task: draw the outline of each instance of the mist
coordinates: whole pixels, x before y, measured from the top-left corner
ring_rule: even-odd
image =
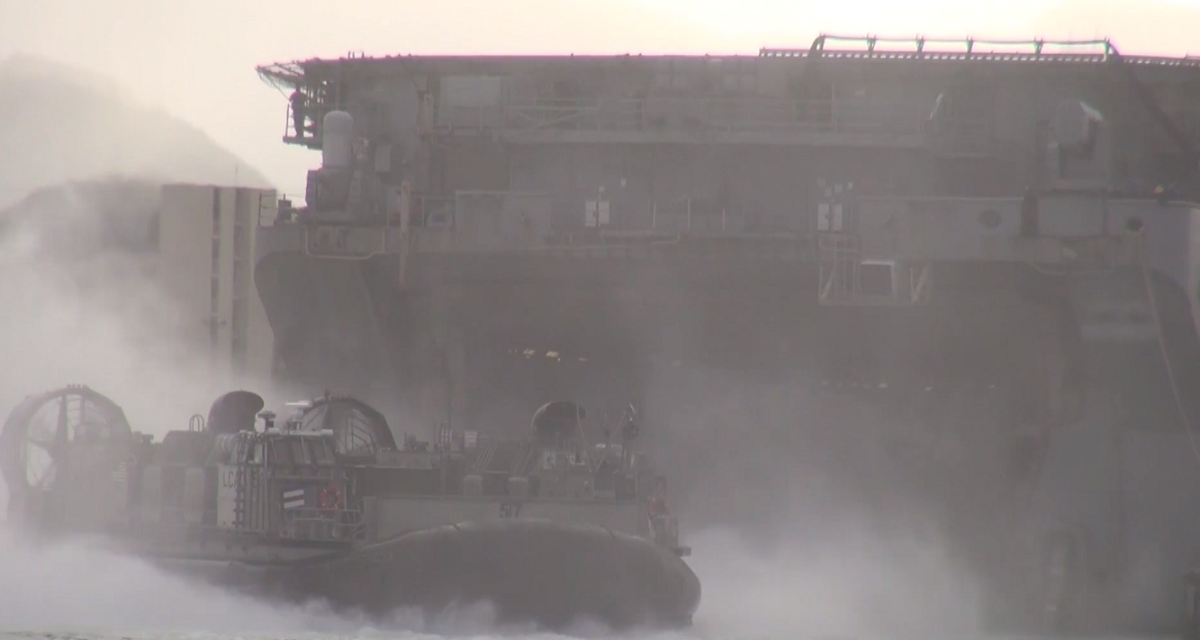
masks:
[[[85,384],[120,404],[134,430],[160,437],[168,430],[187,428],[191,414],[205,415],[216,396],[235,387],[257,391],[275,408],[293,395],[267,381],[209,371],[203,354],[189,350],[177,339],[183,318],[168,295],[145,273],[145,255],[129,249],[154,214],[153,182],[112,180],[101,183],[67,184],[29,199],[8,214],[0,244],[0,294],[9,310],[0,340],[0,361],[8,363],[0,374],[0,410],[6,415],[24,396],[72,384]],[[363,635],[403,632],[406,636],[481,634],[495,629],[487,607],[470,607],[427,629],[420,617],[402,610],[380,628],[353,614],[334,615],[319,601],[300,606],[259,602],[160,571],[146,562],[107,550],[98,540],[44,541],[0,526],[0,631],[130,633],[178,632],[276,634],[333,633]],[[0,481],[0,514],[7,508],[7,492]]]
[[[106,80],[43,61],[24,59],[0,67],[0,86],[9,89],[4,109],[33,117],[26,127],[9,117],[0,131],[8,171],[3,186],[26,197],[0,215],[0,299],[4,299],[5,319],[0,338],[0,415],[6,415],[25,396],[75,383],[89,386],[122,406],[133,429],[160,437],[170,429],[186,429],[191,414],[205,414],[216,396],[233,388],[250,388],[277,405],[287,394],[266,381],[221,374],[202,365],[208,359],[182,345],[178,331],[194,318],[182,317],[169,294],[154,283],[151,229],[159,212],[159,188],[163,180],[202,181],[233,166],[233,158],[196,131],[166,115],[143,113]],[[198,629],[212,631],[303,631],[326,619],[319,607],[284,609],[249,603],[242,598],[171,578],[146,564],[101,550],[95,543],[42,544],[0,528],[0,628],[75,631],[90,629]],[[7,509],[7,489],[0,484],[0,513]],[[88,127],[87,144],[79,145],[80,126]],[[262,179],[248,167],[243,174],[250,181]],[[68,93],[74,101],[54,101]]]
[[[689,563],[703,582],[704,597],[695,622],[701,632],[789,635],[975,633],[981,623],[979,565],[961,542],[961,525],[948,516],[955,497],[933,484],[962,461],[962,448],[950,438],[927,438],[933,428],[905,419],[886,401],[873,401],[865,389],[841,393],[801,373],[776,381],[699,366],[664,365],[652,368],[648,386],[644,444],[667,474],[686,543],[694,548]],[[918,455],[910,446],[919,443],[926,448]],[[949,542],[957,532],[959,545]]]
[[[48,544],[5,529],[0,532],[0,631],[22,631],[43,634],[118,634],[122,637],[152,637],[160,633],[214,634],[301,638],[334,635],[367,638],[466,638],[484,635],[519,636],[553,640],[564,636],[534,633],[532,629],[519,627],[496,627],[494,614],[487,605],[471,605],[452,610],[445,618],[427,624],[417,612],[401,610],[380,622],[352,612],[333,613],[324,603],[314,601],[299,605],[262,602],[167,573],[143,561],[107,550],[100,541],[77,538]],[[581,623],[579,630],[584,633],[595,630]]]
[[[282,399],[267,381],[215,374],[202,365],[206,358],[183,347],[176,336],[185,319],[145,270],[147,254],[128,251],[129,243],[153,216],[153,199],[139,203],[134,194],[156,193],[154,185],[118,182],[105,185],[67,185],[31,199],[9,214],[0,245],[0,293],[6,308],[4,331],[0,333],[0,412],[7,414],[24,396],[72,384],[85,384],[122,405],[133,429],[160,437],[170,429],[186,429],[191,414],[207,414],[209,404],[221,393],[235,387],[251,389],[277,403]],[[76,543],[39,548],[4,531],[0,533],[0,626],[9,629],[65,630],[139,628],[228,630],[304,630],[320,619],[319,611],[285,611],[247,604],[242,599],[166,577],[147,565]],[[109,215],[114,191],[125,194],[115,202],[124,226]],[[0,492],[0,512],[6,508],[7,490]],[[122,236],[121,227],[135,231]]]
[[[868,393],[832,391],[823,379],[800,375],[769,381],[698,365],[664,362],[652,368],[645,387],[647,444],[670,477],[672,498],[704,592],[691,637],[774,636],[973,632],[980,619],[980,581],[984,569],[948,539],[962,537],[940,503],[970,499],[995,506],[977,493],[966,499],[934,481],[955,466],[979,465],[974,478],[994,478],[993,460],[963,459],[960,452],[987,446],[941,438],[923,461],[925,474],[910,476],[914,458],[904,444],[920,440],[926,426],[872,401]],[[71,76],[54,64],[25,60],[0,70],[0,93],[27,99],[0,104],[0,153],[14,169],[0,176],[0,207],[46,185],[53,190],[25,201],[0,234],[0,294],[7,310],[0,338],[0,417],[26,395],[72,383],[86,384],[122,405],[134,430],[158,435],[183,427],[223,392],[239,387],[261,393],[271,408],[299,394],[270,382],[213,373],[176,336],[188,321],[144,272],[144,260],[108,238],[100,213],[110,208],[90,185],[67,182],[121,174],[142,184],[115,203],[145,213],[126,218],[135,237],[153,211],[157,186],[164,180],[266,184],[256,170],[214,144],[206,132],[130,100],[119,87],[90,76]],[[485,612],[469,611],[446,627],[428,629],[401,613],[389,629],[377,629],[352,616],[333,616],[318,603],[294,607],[254,602],[167,575],[146,563],[116,555],[91,542],[44,545],[0,531],[0,629],[121,632],[161,630],[303,636],[307,633],[480,635],[495,632]],[[181,102],[212,124],[224,118],[235,123],[213,135],[230,140],[242,134],[244,150],[287,166],[270,170],[299,185],[311,158],[280,160],[285,152],[270,127],[283,118],[283,103],[252,78],[251,64],[318,52],[291,42],[280,49],[245,49],[200,72],[240,70],[235,84],[246,91],[227,95],[192,79],[137,80],[142,87],[173,87]],[[694,321],[703,311],[682,305],[671,314],[647,319],[678,331],[683,356],[697,356],[704,338]],[[292,31],[243,20],[252,38],[229,38],[236,47]],[[1002,400],[987,398],[973,405],[983,424],[996,417]],[[764,38],[757,32],[722,46],[750,53]],[[126,68],[142,71],[152,56],[127,54]],[[319,43],[335,56],[354,33]],[[396,42],[395,26],[375,32],[376,46]],[[492,48],[509,47],[513,35],[491,30]],[[691,26],[671,34],[676,42],[700,40]],[[774,26],[779,44],[797,44],[796,35]],[[553,36],[573,45],[579,33],[556,28]],[[1137,42],[1153,42],[1155,28],[1138,27]],[[643,27],[648,44],[662,35],[658,28]],[[970,526],[986,529],[990,518],[981,513]],[[762,341],[784,340],[781,333],[763,330]],[[447,44],[430,40],[420,46],[447,49]],[[271,8],[289,19],[300,13]],[[0,486],[0,513],[7,500]],[[57,85],[40,84],[50,74]]]
[[[0,209],[11,205],[33,191],[71,181],[83,181],[101,178],[136,178],[158,182],[187,180],[196,182],[268,187],[268,181],[255,169],[215,143],[208,134],[162,110],[136,100],[125,87],[104,74],[30,55],[16,55],[0,61],[0,94],[6,98],[0,105],[0,155],[5,158],[5,171],[0,174]]]
[[[241,597],[169,577],[146,564],[102,550],[97,544],[76,540],[68,544],[38,545],[9,531],[0,531],[0,553],[4,560],[0,568],[0,629],[79,633],[125,631],[136,628],[139,632],[178,631],[241,633],[303,632],[330,626],[319,607],[290,609],[253,603]]]
[[[710,371],[679,385],[678,372],[660,372],[651,379],[658,414],[669,417],[653,424],[653,439],[702,464],[677,475],[685,541],[695,549],[691,562],[705,586],[694,632],[706,637],[757,634],[896,632],[902,630],[969,629],[974,621],[973,583],[943,544],[934,517],[913,498],[894,506],[892,519],[869,515],[863,489],[835,470],[854,446],[857,460],[883,465],[883,451],[845,427],[879,418],[868,405],[853,401],[840,412],[841,428],[823,428],[824,455],[807,455],[788,432],[805,424],[830,421],[796,387],[748,380]],[[168,429],[185,428],[190,414],[204,413],[217,394],[235,387],[254,389],[275,404],[288,396],[265,381],[213,375],[174,338],[182,319],[164,292],[142,273],[137,255],[105,243],[94,189],[70,184],[55,196],[31,200],[10,224],[0,249],[0,293],[15,309],[0,340],[0,358],[10,363],[0,378],[0,404],[6,412],[25,395],[71,383],[87,384],[121,404],[134,429],[160,436]],[[9,630],[163,629],[245,633],[362,632],[366,626],[352,618],[333,616],[319,606],[283,607],[252,602],[165,575],[148,565],[81,542],[37,547],[6,534],[0,537],[0,619]],[[474,614],[456,619],[457,627],[438,631],[488,630],[486,615]],[[746,427],[730,428],[748,419],[773,426],[755,438],[746,438]],[[397,629],[420,629],[419,623],[400,615]],[[64,245],[58,234],[70,228],[73,239]],[[671,452],[655,453],[671,467]]]
[[[918,379],[892,380],[890,388],[880,389],[881,377],[870,380],[872,389],[816,376],[822,362],[805,361],[806,342],[825,331],[801,291],[793,298],[697,290],[667,266],[649,270],[637,266],[608,289],[553,298],[564,306],[587,308],[578,321],[556,321],[544,331],[529,329],[529,347],[539,352],[563,350],[563,363],[517,357],[510,368],[490,375],[507,389],[518,389],[530,409],[510,412],[517,430],[538,402],[567,398],[581,401],[588,410],[589,439],[596,441],[630,398],[637,404],[641,432],[633,448],[647,453],[668,481],[667,493],[680,520],[682,542],[694,551],[686,560],[702,581],[703,596],[694,620],[698,634],[781,636],[977,632],[981,618],[979,581],[986,569],[963,539],[973,537],[955,517],[965,506],[1002,513],[1004,505],[982,489],[1004,460],[986,439],[995,420],[1003,420],[1003,399],[975,389],[963,389],[945,412],[958,429],[925,423],[925,413],[896,399],[945,402],[948,390],[928,393]],[[961,495],[940,481],[945,476],[983,480]],[[492,407],[493,389],[486,388],[477,403]],[[585,364],[575,364],[574,351],[590,347]],[[984,513],[970,524],[985,530],[991,520]],[[512,305],[526,309],[524,296]]]
[[[86,384],[122,405],[134,429],[159,436],[169,429],[186,428],[189,415],[206,412],[215,396],[237,385],[271,396],[270,382],[209,371],[202,353],[188,351],[177,338],[184,322],[196,322],[179,314],[168,293],[159,289],[144,269],[146,256],[115,250],[84,251],[96,212],[88,201],[76,198],[74,210],[54,212],[72,222],[75,230],[71,256],[60,256],[54,243],[37,223],[14,222],[0,247],[0,293],[10,310],[0,345],[0,360],[19,365],[6,367],[0,378],[0,404],[10,408],[26,395],[70,384]]]

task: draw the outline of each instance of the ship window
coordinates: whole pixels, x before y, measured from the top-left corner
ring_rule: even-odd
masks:
[[[306,465],[310,463],[308,454],[305,448],[305,439],[300,437],[291,439],[291,450],[294,464],[299,465]]]
[[[268,464],[272,466],[281,466],[293,464],[291,453],[287,441],[271,440],[268,444]]]
[[[373,418],[354,406],[341,403],[330,403],[322,407],[305,413],[302,419],[301,431],[315,431],[321,428],[327,428],[334,431],[336,452],[343,455],[362,456],[374,455],[379,446],[378,439],[375,433],[376,426]],[[309,446],[315,444],[309,441]]]
[[[333,464],[334,460],[329,444],[325,439],[309,441],[308,445],[313,458],[318,465],[329,465]]]
[[[373,432],[369,426],[361,422],[347,420],[343,428],[338,434],[339,443],[343,454],[348,455],[373,455],[378,447]]]

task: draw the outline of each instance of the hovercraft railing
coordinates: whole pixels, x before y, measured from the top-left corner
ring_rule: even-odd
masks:
[[[361,511],[354,509],[333,509],[313,507],[302,507],[284,510],[280,538],[297,541],[314,542],[339,541],[362,541],[365,537],[366,528]]]

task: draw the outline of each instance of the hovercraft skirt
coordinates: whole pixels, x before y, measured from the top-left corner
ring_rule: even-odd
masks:
[[[689,625],[700,600],[700,581],[686,563],[671,551],[644,538],[614,532],[597,526],[524,519],[465,523],[415,531],[362,548],[345,556],[304,566],[275,567],[258,578],[270,582],[271,591],[285,591],[290,598],[323,597],[335,606],[357,609],[381,616],[398,609],[414,607],[434,616],[450,607],[485,602],[493,607],[500,623],[533,623],[553,630],[586,619],[600,622],[618,630],[632,627],[675,628]]]

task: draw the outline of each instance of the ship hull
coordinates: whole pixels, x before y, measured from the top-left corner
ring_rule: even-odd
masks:
[[[700,599],[700,581],[687,564],[670,550],[649,540],[590,525],[557,523],[546,520],[523,519],[508,521],[479,521],[418,530],[360,548],[286,564],[186,563],[159,557],[166,567],[265,598],[292,602],[325,601],[338,611],[363,613],[383,619],[400,610],[417,610],[430,622],[464,605],[483,604],[490,606],[498,624],[532,624],[543,629],[560,630],[580,622],[598,622],[616,630],[635,628],[671,629],[689,626]]]

